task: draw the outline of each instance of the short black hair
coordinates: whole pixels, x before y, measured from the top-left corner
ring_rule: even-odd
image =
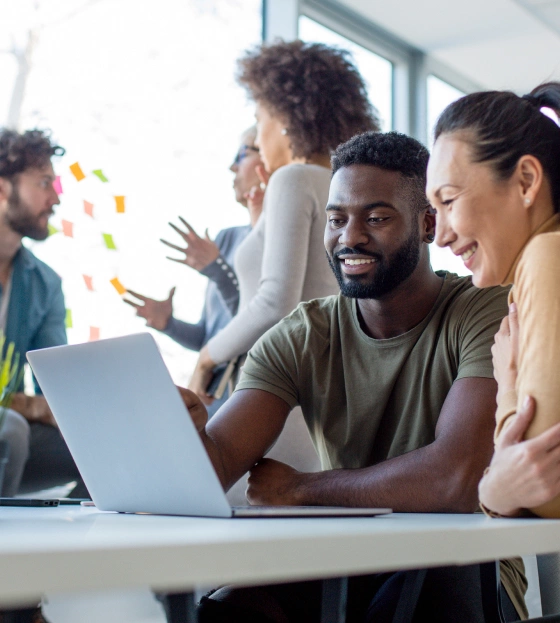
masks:
[[[413,138],[397,132],[382,133],[376,132],[367,132],[355,136],[346,142],[338,146],[331,158],[333,175],[341,168],[348,167],[352,165],[368,165],[391,171],[399,172],[409,182],[413,202],[418,211],[426,208],[429,204],[425,190],[429,152],[420,142]]]
[[[30,130],[23,133],[8,129],[0,129],[0,177],[10,178],[32,168],[41,168],[48,164],[52,156],[62,156],[65,152],[64,148],[51,142],[50,133],[40,130]]]

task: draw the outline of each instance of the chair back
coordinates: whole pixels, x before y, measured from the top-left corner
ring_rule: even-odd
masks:
[[[542,608],[542,614],[545,616],[560,613],[560,553],[553,553],[555,554],[537,555],[537,562]]]

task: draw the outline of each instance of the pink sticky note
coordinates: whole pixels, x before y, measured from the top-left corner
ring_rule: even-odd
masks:
[[[84,212],[88,215],[93,218],[93,212],[94,204],[91,203],[85,200],[84,201]]]
[[[58,195],[62,194],[63,192],[60,176],[56,176],[56,177],[53,183],[53,188]]]
[[[90,326],[89,341],[96,341],[100,339],[100,328]]]
[[[62,223],[62,230],[64,235],[68,237],[73,237],[73,223],[65,220],[62,220],[61,225]]]
[[[93,284],[93,280],[91,276],[86,275],[82,275],[83,278],[87,289],[90,291],[94,291]]]

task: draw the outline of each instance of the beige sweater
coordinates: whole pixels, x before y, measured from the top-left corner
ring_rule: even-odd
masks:
[[[560,421],[560,215],[555,215],[541,226],[533,235],[516,260],[504,284],[514,283],[510,296],[510,302],[515,302],[518,310],[519,333],[518,375],[515,389],[503,395],[499,401],[496,417],[497,422],[496,435],[500,433],[507,419],[517,412],[526,396],[533,396],[536,401],[536,415],[527,432],[526,438],[533,438]],[[560,518],[560,496],[550,502],[531,511],[541,516]]]
[[[239,312],[224,329],[208,342],[209,355],[217,363],[222,363],[247,352],[265,332],[297,307],[300,302],[337,293],[339,288],[327,260],[323,241],[326,222],[326,207],[332,171],[322,166],[307,164],[291,164],[278,169],[271,177],[266,191],[263,212],[257,224],[237,249],[234,264],[240,287]]]

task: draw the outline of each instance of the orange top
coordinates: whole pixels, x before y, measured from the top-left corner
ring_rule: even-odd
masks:
[[[500,433],[508,419],[519,410],[524,399],[528,394],[536,399],[536,415],[526,434],[526,438],[534,437],[560,421],[560,214],[555,214],[535,231],[516,259],[503,285],[514,284],[509,296],[511,302],[516,302],[519,322],[519,350],[516,389],[506,393],[500,399],[496,414],[496,436]],[[532,511],[544,517],[560,517],[560,497]]]

